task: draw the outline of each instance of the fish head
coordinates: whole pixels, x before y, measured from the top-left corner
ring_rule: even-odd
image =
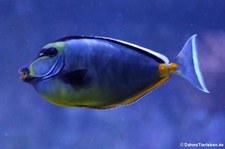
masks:
[[[64,52],[63,54],[64,46],[64,42],[54,42],[56,43],[52,43],[48,44],[41,49],[34,61],[19,69],[19,72],[23,75],[19,78],[23,81],[29,83],[36,82],[39,80],[44,80],[55,76],[56,75],[63,69],[64,65]]]

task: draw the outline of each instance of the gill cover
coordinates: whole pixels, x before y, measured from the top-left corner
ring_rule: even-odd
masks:
[[[64,64],[64,52],[63,54],[64,45],[63,43],[59,44],[60,43],[54,43],[47,45],[44,47],[43,48],[39,54],[39,58],[38,58],[33,62],[31,63],[29,67],[30,75],[32,77],[46,79],[55,75],[63,68]],[[47,50],[53,48],[57,50],[55,53],[55,55],[51,55],[52,53]]]

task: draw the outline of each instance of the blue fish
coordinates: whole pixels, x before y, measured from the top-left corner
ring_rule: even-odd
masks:
[[[134,102],[147,93],[160,86],[170,78],[172,73],[176,74],[183,77],[192,83],[196,87],[204,92],[208,93],[209,92],[206,87],[203,80],[199,66],[197,52],[196,39],[197,35],[193,35],[186,43],[181,51],[174,60],[170,63],[167,57],[161,54],[146,48],[134,44],[119,40],[105,37],[91,36],[71,36],[62,38],[48,44],[41,49],[36,59],[32,62],[19,70],[22,75],[21,80],[30,84],[31,84],[40,95],[51,103],[61,106],[80,107],[84,107],[100,109],[106,109],[128,104]]]

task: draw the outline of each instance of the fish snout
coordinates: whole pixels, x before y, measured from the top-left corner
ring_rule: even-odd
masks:
[[[30,72],[28,68],[23,68],[19,70],[19,73],[23,74],[22,75],[20,78],[20,80],[24,81],[28,81],[28,79]]]

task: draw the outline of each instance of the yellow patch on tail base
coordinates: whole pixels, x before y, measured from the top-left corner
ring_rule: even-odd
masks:
[[[170,72],[174,73],[178,68],[178,64],[174,63],[170,63],[169,65],[163,64],[159,64],[158,69],[161,77],[162,76],[163,77],[168,75]]]
[[[169,64],[170,68],[170,72],[175,72],[178,68],[178,64],[174,63],[171,63]]]
[[[169,69],[167,65],[165,64],[159,64],[158,69],[161,77],[162,76],[163,77],[168,75],[169,73]]]

